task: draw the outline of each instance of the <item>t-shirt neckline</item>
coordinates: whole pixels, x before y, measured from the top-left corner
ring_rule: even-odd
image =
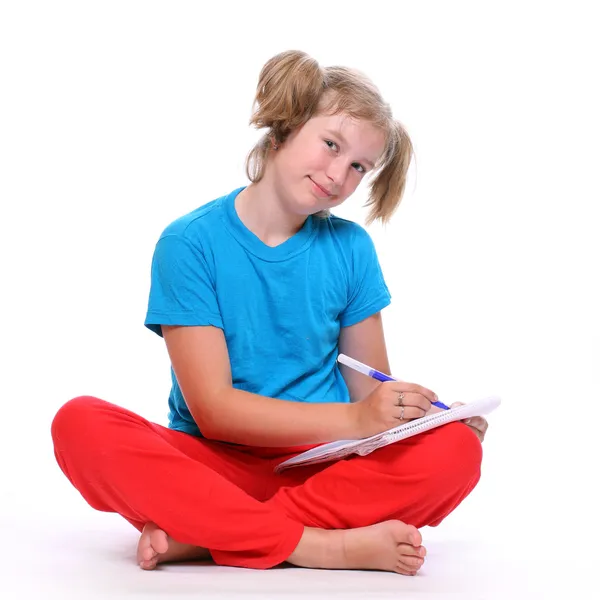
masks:
[[[224,197],[224,209],[225,221],[227,228],[233,237],[247,250],[256,256],[264,260],[274,262],[286,260],[305,250],[310,244],[316,235],[317,229],[314,215],[309,215],[300,230],[284,242],[274,247],[268,246],[246,227],[239,217],[235,208],[235,200],[238,194],[248,186],[242,186]]]

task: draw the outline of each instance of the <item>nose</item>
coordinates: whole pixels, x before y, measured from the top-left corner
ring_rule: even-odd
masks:
[[[326,171],[327,176],[335,186],[337,188],[342,187],[345,181],[346,176],[347,172],[347,168],[343,161],[339,159],[335,159],[330,162]]]

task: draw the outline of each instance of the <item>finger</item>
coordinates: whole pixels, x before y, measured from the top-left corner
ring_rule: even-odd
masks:
[[[451,404],[450,408],[454,408],[460,406],[465,405],[465,403],[461,402],[456,402],[452,404]]]
[[[432,391],[420,385],[406,382],[401,382],[397,381],[395,382],[388,382],[394,384],[390,386],[396,393],[403,392],[408,393],[419,394],[426,398],[428,402],[433,403],[438,399],[436,394]]]
[[[427,398],[419,394],[408,394],[404,399],[402,403],[405,406],[409,406],[420,410],[424,413],[428,412],[431,408],[432,405]]]
[[[487,429],[487,422],[484,418],[480,417],[472,417],[464,420],[465,423],[473,428],[483,432]]]
[[[472,432],[476,435],[480,442],[483,442],[486,433],[470,425],[467,425]]]
[[[486,432],[488,428],[488,423],[484,420],[486,419],[482,419],[482,423],[477,428],[480,433],[481,433],[481,442],[485,436]]]
[[[422,401],[417,405],[414,407],[421,411],[419,416],[421,417],[425,415],[431,410],[432,406],[432,404],[427,400],[423,401]]]
[[[399,394],[393,392],[389,398],[390,403],[395,406],[414,407],[426,412],[430,409],[432,405],[426,398],[419,394],[406,392],[403,392]]]
[[[422,409],[424,412],[428,412],[433,406],[429,399],[421,394],[413,392],[405,392],[404,397],[401,402],[395,402],[399,405],[411,406]]]
[[[470,419],[470,424],[477,429],[481,431],[483,431],[485,428],[486,421],[481,417],[474,417]]]
[[[398,407],[396,412],[395,417],[400,420],[410,420],[419,418],[423,417],[426,413],[426,411],[420,407],[403,405]]]

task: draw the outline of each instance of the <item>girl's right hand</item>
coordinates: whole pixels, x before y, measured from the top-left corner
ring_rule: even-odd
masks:
[[[358,439],[368,437],[387,430],[417,418],[423,417],[431,408],[431,403],[437,400],[436,394],[430,390],[419,385],[400,381],[388,381],[382,383],[366,397],[350,406],[354,413],[354,421]],[[404,398],[399,399],[402,393]]]

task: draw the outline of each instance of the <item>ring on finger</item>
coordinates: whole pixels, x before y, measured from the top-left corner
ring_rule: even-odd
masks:
[[[401,407],[400,420],[402,420],[404,419],[404,415],[405,407],[402,405]]]

